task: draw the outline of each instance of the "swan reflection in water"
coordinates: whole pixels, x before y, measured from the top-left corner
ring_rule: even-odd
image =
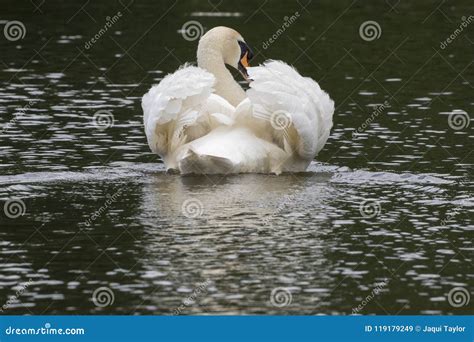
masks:
[[[230,313],[239,308],[248,307],[249,312],[268,312],[268,296],[275,285],[287,286],[295,295],[310,284],[319,288],[329,288],[329,278],[323,276],[331,263],[324,256],[331,247],[321,239],[331,228],[330,221],[337,216],[338,209],[330,205],[339,192],[327,182],[332,174],[301,173],[276,176],[262,175],[208,176],[181,176],[161,173],[153,175],[153,180],[144,185],[142,209],[139,219],[146,232],[145,246],[148,272],[162,274],[163,278],[155,281],[167,295],[153,297],[158,308],[171,307],[184,298],[175,290],[191,291],[199,282],[208,282],[206,295],[200,298],[201,307],[191,307],[190,311],[203,312],[203,306],[213,313]],[[304,305],[310,305],[321,298],[315,294]]]
[[[327,208],[336,191],[333,186],[329,184],[330,174],[321,174],[302,173],[298,174],[287,174],[278,176],[253,174],[249,175],[232,175],[184,176],[164,174],[156,174],[151,182],[147,183],[144,189],[143,208],[157,208],[154,217],[169,220],[172,226],[187,225],[194,219],[193,227],[206,226],[225,226],[234,222],[238,227],[242,227],[242,221],[256,227],[262,226],[274,216],[283,215],[295,216],[310,209],[317,215],[317,208]],[[300,204],[297,208],[296,203]]]

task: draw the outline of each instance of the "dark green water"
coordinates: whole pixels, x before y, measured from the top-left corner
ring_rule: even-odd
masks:
[[[2,314],[349,314],[364,301],[359,314],[472,314],[473,276],[473,124],[468,121],[473,114],[474,48],[474,5],[469,0],[441,3],[437,1],[311,1],[223,1],[153,2],[135,1],[81,2],[4,0],[0,20],[20,20],[27,30],[24,38],[13,42],[0,33],[0,203],[0,305],[6,304]],[[183,177],[165,174],[158,157],[150,153],[144,136],[140,100],[149,87],[187,61],[194,61],[197,40],[184,40],[181,26],[194,19],[206,30],[221,24],[237,29],[256,52],[255,64],[274,57],[294,65],[301,73],[317,80],[336,102],[334,125],[329,142],[305,174]],[[92,119],[100,110],[113,114],[114,126],[99,130]],[[363,40],[358,29],[366,21],[377,22],[376,40]],[[104,306],[94,304],[93,293],[102,287],[114,303]],[[115,21],[93,44],[89,43],[107,22],[106,16]],[[297,17],[281,35],[276,31],[298,11]],[[442,44],[465,22],[469,21],[450,43]],[[283,298],[272,296],[272,290],[283,288]],[[274,34],[278,38],[271,44],[266,43]],[[461,306],[452,301],[461,298]]]

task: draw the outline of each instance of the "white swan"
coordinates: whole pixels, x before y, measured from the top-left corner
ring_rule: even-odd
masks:
[[[249,67],[248,62],[254,55],[238,32],[226,27],[215,27],[207,32],[199,41],[197,56],[198,67],[185,65],[175,72],[166,76],[158,85],[153,86],[143,98],[144,125],[148,143],[152,151],[161,156],[167,169],[179,170],[182,174],[193,173],[279,173],[287,171],[304,171],[328,140],[335,104],[314,80],[300,75],[295,69],[280,61],[268,61],[257,67]],[[233,78],[225,64],[237,68],[250,83],[250,88],[246,93]]]

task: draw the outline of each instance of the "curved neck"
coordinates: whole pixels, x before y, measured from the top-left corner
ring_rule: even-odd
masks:
[[[218,51],[201,46],[198,47],[198,52],[197,57],[198,67],[205,69],[214,75],[216,79],[215,92],[217,95],[221,96],[234,106],[237,106],[240,102],[246,98],[246,94],[240,85],[236,82],[227,68],[226,68],[222,54]]]

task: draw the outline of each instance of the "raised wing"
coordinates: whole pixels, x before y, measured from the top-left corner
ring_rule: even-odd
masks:
[[[292,67],[280,61],[269,61],[260,66],[248,68],[249,75],[252,80],[247,94],[253,106],[253,117],[266,122],[266,130],[271,132],[272,140],[288,152],[295,153],[304,160],[312,160],[325,144],[329,136],[332,125],[332,119],[334,111],[334,103],[315,81],[307,77],[303,77]]]
[[[232,115],[234,107],[220,97],[212,93],[215,79],[212,74],[200,68],[186,65],[173,73],[166,76],[159,84],[152,87],[142,98],[142,105],[145,130],[148,143],[152,151],[160,155],[163,159],[168,168],[173,167],[174,154],[181,146],[206,134],[228,116]]]

